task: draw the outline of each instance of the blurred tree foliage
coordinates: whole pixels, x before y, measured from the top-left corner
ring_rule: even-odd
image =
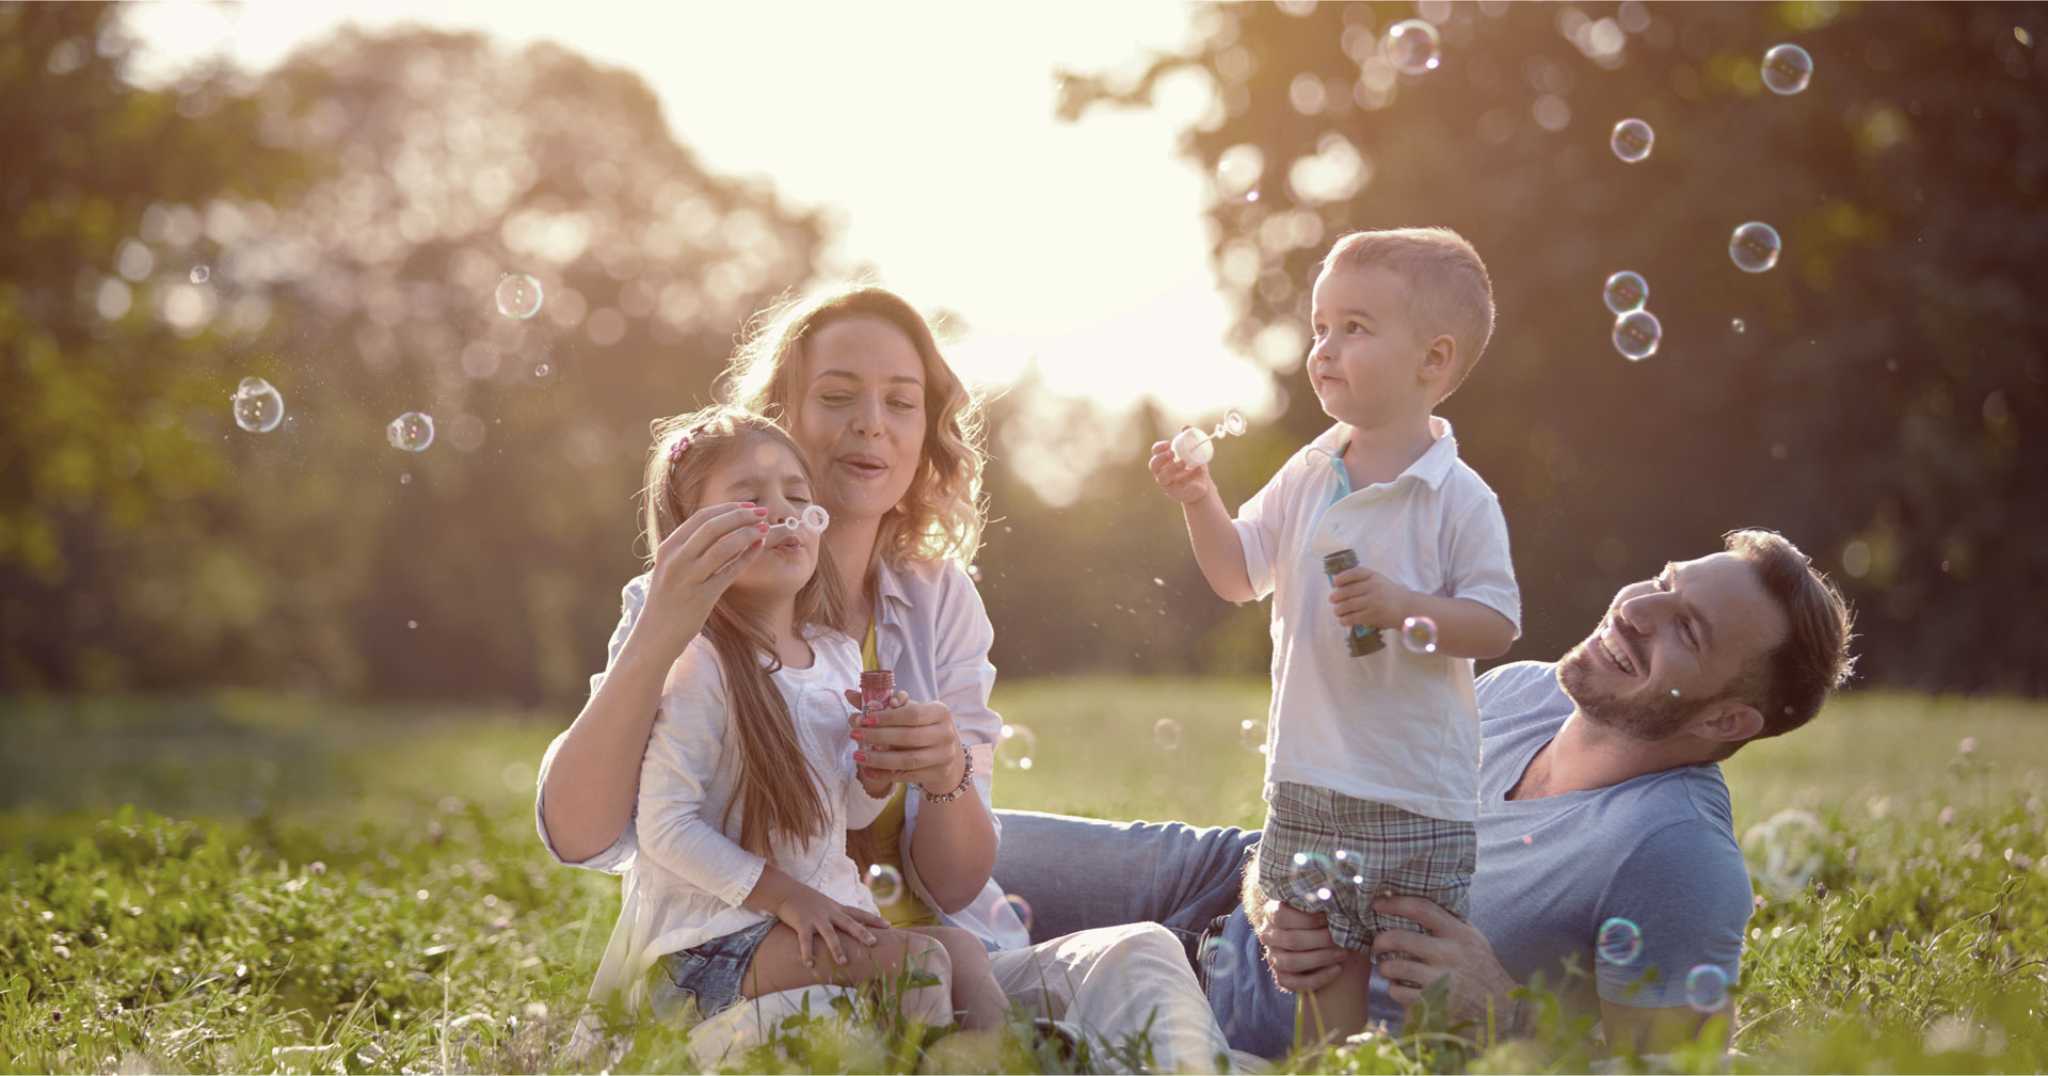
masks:
[[[677,141],[642,81],[546,45],[511,54],[475,35],[342,33],[308,48],[258,80],[210,70],[158,91],[122,79],[127,51],[113,6],[0,6],[0,123],[12,151],[0,192],[0,461],[1,670],[9,688],[107,688],[238,682],[397,695],[452,694],[530,700],[577,691],[617,611],[609,597],[636,568],[632,500],[650,418],[700,403],[745,314],[809,276],[824,230],[816,215],[783,207],[765,183],[711,175]],[[227,400],[241,377],[267,377],[285,397],[285,424],[265,435],[236,428]],[[493,289],[504,272],[532,273],[548,293],[539,316],[514,322],[494,310]],[[433,414],[438,438],[418,456],[388,447],[382,427],[405,410]]]
[[[1216,271],[1238,303],[1237,345],[1273,365],[1291,393],[1282,422],[1224,458],[1248,473],[1222,475],[1227,500],[1247,497],[1283,455],[1328,424],[1301,377],[1308,284],[1327,244],[1348,230],[1435,223],[1457,228],[1488,258],[1500,313],[1497,334],[1474,378],[1445,405],[1466,457],[1503,496],[1526,608],[1524,638],[1511,657],[1551,657],[1582,636],[1621,584],[1715,547],[1724,528],[1757,524],[1785,531],[1843,583],[1860,609],[1864,680],[1959,689],[2048,690],[2042,646],[2048,517],[2048,314],[2037,276],[2048,250],[2048,113],[2041,105],[2048,21],[2036,5],[1417,4],[1282,3],[1198,7],[1196,44],[1131,71],[1066,75],[1061,111],[1077,119],[1092,107],[1149,107],[1190,93],[1212,105],[1184,134],[1185,153],[1217,181],[1208,219]],[[1665,333],[1654,358],[1629,364],[1614,351],[1600,283],[1624,267],[1644,274]],[[1395,73],[1378,54],[1387,27],[1420,11],[1442,31],[1442,67],[1417,77]],[[1760,276],[1738,272],[1726,251],[1731,230],[1746,220],[1767,220],[1785,237],[1782,262]],[[1780,40],[1804,45],[1817,64],[1806,92],[1779,97],[1760,85],[1759,59]],[[1609,129],[1631,115],[1655,126],[1654,155],[1631,166],[1608,150]],[[1006,564],[1022,593],[1047,593],[1064,564]],[[1118,562],[1104,541],[1105,560],[1077,558],[1119,578],[1145,577],[1143,553]],[[1136,458],[1118,463],[1112,483],[1139,497]],[[1129,545],[1166,541],[1175,520],[1160,519]],[[1195,607],[1196,622],[1248,625]],[[1176,578],[1199,598],[1201,582],[1189,569]],[[1255,648],[1212,644],[1215,659]]]
[[[747,314],[815,274],[827,226],[756,181],[709,174],[639,79],[546,45],[511,52],[473,35],[340,33],[259,77],[206,69],[158,90],[131,83],[115,8],[0,4],[0,236],[0,682],[7,689],[91,690],[247,683],[344,693],[530,700],[572,698],[601,658],[619,584],[638,569],[632,502],[649,418],[699,404]],[[1419,4],[1444,35],[1441,69],[1403,77],[1376,58],[1378,37],[1410,4],[1196,6],[1194,45],[1122,72],[1069,74],[1062,109],[1197,105],[1185,152],[1217,182],[1208,219],[1216,271],[1239,307],[1234,340],[1288,389],[1284,414],[1218,453],[1218,479],[1236,501],[1326,423],[1300,378],[1307,287],[1322,249],[1352,228],[1441,222],[1474,239],[1494,273],[1501,324],[1485,364],[1446,408],[1467,457],[1504,497],[1527,611],[1515,657],[1551,658],[1584,634],[1616,588],[1747,524],[1781,528],[1844,582],[1861,607],[1866,679],[1925,687],[2042,690],[2044,473],[2048,320],[2033,277],[2048,239],[2048,121],[2040,107],[2042,8],[1963,5],[1479,5]],[[1025,382],[995,402],[989,491],[996,515],[979,562],[1004,674],[1263,672],[1265,610],[1217,603],[1188,557],[1177,511],[1151,486],[1142,449],[1169,429],[1151,409],[1114,422]],[[1645,274],[1665,341],[1650,361],[1627,364],[1612,349],[1599,283],[1621,267]],[[1073,505],[1047,506],[1002,461],[1024,452],[1118,446]],[[285,397],[285,425],[264,435],[235,428],[227,397],[243,376],[267,377]],[[1779,98],[1757,81],[1762,51],[1783,39],[1804,44],[1818,64],[1810,89]],[[1786,253],[1769,274],[1738,273],[1725,252],[1734,225],[1758,218],[1780,229]],[[534,274],[548,298],[531,321],[499,316],[491,294],[505,272]],[[387,447],[382,426],[405,410],[433,414],[438,439],[418,456]],[[1652,157],[1624,165],[1607,148],[1611,124],[1633,114],[1657,128]]]

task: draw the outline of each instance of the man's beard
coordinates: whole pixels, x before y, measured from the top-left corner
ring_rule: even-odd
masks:
[[[1639,740],[1658,741],[1677,733],[1700,701],[1657,695],[1645,701],[1624,700],[1607,693],[1593,683],[1595,660],[1590,648],[1596,644],[1590,639],[1579,643],[1558,662],[1557,675],[1561,687],[1582,714],[1597,725]]]

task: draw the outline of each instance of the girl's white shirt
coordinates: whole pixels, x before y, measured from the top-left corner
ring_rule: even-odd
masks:
[[[878,567],[877,650],[881,665],[894,671],[897,686],[915,700],[945,703],[974,763],[973,786],[1000,835],[1000,820],[992,811],[994,750],[1002,729],[1001,717],[988,706],[997,671],[988,657],[994,633],[978,590],[963,569],[951,561],[913,563],[899,570],[884,559]],[[992,878],[964,909],[939,915],[943,923],[969,930],[993,950],[1029,946],[1028,929]],[[585,861],[563,860],[548,835],[539,794],[566,730],[549,745],[537,774],[536,825],[545,848],[559,863],[612,873],[624,873],[632,868],[641,844],[637,817],[611,846]],[[606,672],[615,663],[645,604],[649,579],[645,573],[630,580],[621,591],[622,613],[609,642]],[[923,798],[914,791],[906,798],[906,820],[898,850],[908,886],[928,907],[939,908],[919,874],[911,852]],[[595,693],[607,673],[593,675],[590,689]],[[857,672],[840,687],[858,688]],[[842,734],[848,708],[841,707]]]
[[[707,638],[695,639],[671,669],[643,762],[638,794],[639,853],[624,876],[621,912],[594,982],[592,996],[603,1000],[624,988],[629,1005],[640,1003],[640,985],[658,957],[688,949],[771,919],[771,915],[742,906],[770,861],[790,877],[840,903],[874,912],[876,905],[846,850],[846,830],[870,824],[888,801],[869,797],[856,778],[841,686],[859,673],[860,655],[852,641],[837,631],[816,630],[806,633],[815,657],[809,668],[781,667],[770,676],[788,708],[805,767],[828,811],[821,834],[805,841],[774,840],[766,858],[740,846],[743,811],[737,800],[741,761],[737,728],[716,651]]]

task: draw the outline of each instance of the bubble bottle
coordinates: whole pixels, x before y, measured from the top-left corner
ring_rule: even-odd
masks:
[[[1349,629],[1347,648],[1350,655],[1356,657],[1368,656],[1386,647],[1380,629],[1363,625],[1354,625]],[[1342,549],[1325,555],[1323,559],[1324,571],[1333,581],[1336,575],[1359,565],[1359,560],[1354,550]]]
[[[1241,413],[1233,409],[1227,412],[1222,421],[1212,430],[1206,433],[1192,426],[1181,430],[1171,441],[1171,451],[1177,461],[1190,466],[1205,466],[1214,455],[1214,441],[1230,436],[1244,435],[1249,425]]]
[[[873,713],[886,709],[896,690],[893,671],[885,669],[866,669],[860,675],[861,713]]]

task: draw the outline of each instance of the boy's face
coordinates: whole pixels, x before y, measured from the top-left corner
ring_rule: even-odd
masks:
[[[767,523],[780,522],[803,511],[813,500],[813,492],[798,458],[786,445],[765,435],[746,436],[734,453],[711,474],[701,496],[702,503],[752,502],[768,510]],[[731,590],[765,595],[795,594],[812,577],[817,566],[819,535],[801,528],[776,528],[767,535],[767,547],[733,581]]]
[[[1375,428],[1430,411],[1436,399],[1435,382],[1425,361],[1433,346],[1413,322],[1407,283],[1391,270],[1377,266],[1355,267],[1335,266],[1322,272],[1312,291],[1311,324],[1313,339],[1306,370],[1323,410],[1332,418],[1358,428]]]

